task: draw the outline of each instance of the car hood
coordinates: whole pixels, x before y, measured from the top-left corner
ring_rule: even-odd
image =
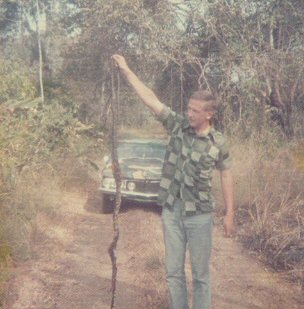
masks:
[[[121,170],[122,176],[123,178],[143,180],[145,179],[158,180],[161,178],[161,173],[163,160],[155,158],[129,158],[127,159],[120,159],[119,162]],[[110,164],[103,172],[103,175],[107,177],[113,177],[111,166]]]

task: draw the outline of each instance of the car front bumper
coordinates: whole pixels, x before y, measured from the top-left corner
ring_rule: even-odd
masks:
[[[158,194],[156,193],[146,193],[134,191],[121,190],[121,196],[123,200],[137,201],[142,202],[148,202],[146,203],[153,202],[157,202],[158,198]],[[102,193],[108,196],[109,198],[115,200],[116,190],[104,188],[101,187],[100,189],[101,193]]]

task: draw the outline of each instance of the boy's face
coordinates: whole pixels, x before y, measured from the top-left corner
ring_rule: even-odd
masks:
[[[190,124],[192,128],[197,129],[204,125],[209,124],[211,119],[213,115],[212,111],[206,109],[206,101],[190,99],[188,104],[187,113],[188,119]]]

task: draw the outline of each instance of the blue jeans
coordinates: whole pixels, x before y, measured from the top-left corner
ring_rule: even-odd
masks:
[[[190,216],[183,216],[180,199],[175,204],[173,210],[164,207],[162,213],[162,217],[165,246],[165,253],[166,275],[170,296],[171,309],[189,309],[188,305],[187,290],[185,272],[185,258],[187,243],[189,249],[193,282],[193,309],[211,309],[211,294],[209,265],[211,250],[213,222],[213,217],[212,213],[208,213]]]

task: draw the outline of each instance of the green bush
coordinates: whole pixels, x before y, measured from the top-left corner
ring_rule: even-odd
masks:
[[[30,70],[21,60],[17,59],[0,59],[0,103],[15,99],[20,100],[34,98],[36,94],[36,89],[33,81],[29,77],[31,74]]]
[[[73,186],[85,186],[92,177],[98,178],[98,172],[93,169],[91,162],[97,161],[101,156],[103,149],[102,133],[96,138],[95,128],[81,123],[74,115],[73,111],[69,108],[60,104],[60,98],[55,101],[50,101],[43,106],[36,104],[37,100],[27,102],[31,108],[21,107],[10,112],[4,109],[0,125],[0,204],[1,208],[0,249],[0,269],[3,274],[9,267],[9,261],[20,261],[31,258],[30,241],[37,214],[41,212],[51,215],[55,212],[60,200],[60,195],[63,189]],[[0,297],[2,284],[8,276],[0,277]]]

